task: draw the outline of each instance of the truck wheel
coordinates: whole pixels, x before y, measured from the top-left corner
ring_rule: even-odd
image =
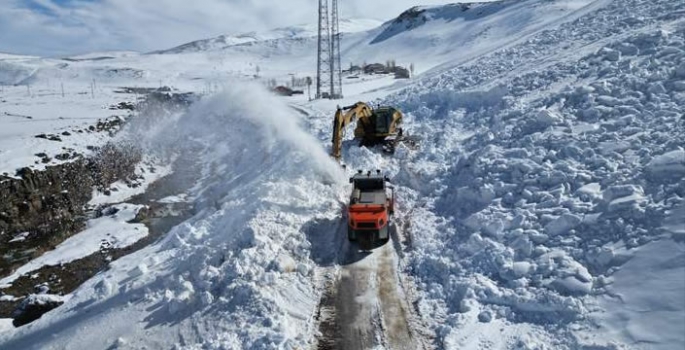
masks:
[[[352,242],[356,241],[357,239],[355,231],[348,225],[347,233],[348,237],[348,240]]]

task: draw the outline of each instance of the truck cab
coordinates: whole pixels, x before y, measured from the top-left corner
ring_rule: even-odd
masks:
[[[368,250],[379,243],[386,243],[389,239],[389,221],[394,211],[394,192],[392,187],[386,185],[388,178],[382,175],[379,169],[374,173],[370,172],[364,173],[360,171],[349,179],[353,186],[348,207],[348,239],[351,241],[357,241],[362,249]]]

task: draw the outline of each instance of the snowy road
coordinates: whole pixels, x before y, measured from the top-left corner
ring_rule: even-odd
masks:
[[[31,76],[37,86],[69,76],[84,86],[111,73],[99,86],[156,86],[160,83],[206,96],[185,114],[139,127],[148,150],[166,154],[199,142],[196,186],[185,192],[194,203],[194,217],[173,228],[160,242],[111,263],[109,270],[84,283],[62,306],[28,326],[6,331],[0,319],[0,349],[306,349],[684,349],[685,307],[683,303],[685,176],[685,1],[664,0],[507,0],[493,3],[420,7],[367,32],[343,36],[343,65],[393,61],[417,67],[412,79],[396,81],[392,75],[347,75],[344,100],[308,100],[306,94],[276,99],[260,86],[313,75],[317,40],[288,37],[228,47],[222,38],[214,48],[191,44],[191,51],[61,65],[60,61],[40,58],[41,74]],[[384,156],[379,149],[359,147],[349,129],[341,153],[346,169],[381,170],[391,179],[397,195],[397,227],[390,242],[365,254],[348,242],[340,211],[349,194],[346,175],[328,155],[335,107],[359,102],[397,107],[404,114],[403,129],[422,138],[419,149],[398,148],[393,157]],[[83,107],[83,114],[102,104],[92,94],[57,97],[26,94],[23,85],[7,89],[8,125],[25,124],[17,115],[30,116],[41,122],[70,100]],[[46,125],[51,129],[11,134],[24,153],[1,153],[0,162],[35,161],[35,144],[43,151],[91,144],[52,143],[33,137],[39,132],[62,132],[63,123]],[[32,73],[33,63],[0,67],[13,81]],[[138,79],[112,71],[142,73]],[[255,65],[264,68],[255,79]]]
[[[321,339],[318,340],[317,349],[370,349],[374,348],[403,349],[418,349],[425,348],[422,341],[415,336],[410,320],[410,309],[404,294],[397,271],[397,256],[392,241],[369,252],[359,250],[356,244],[348,242],[344,239],[344,225],[340,225],[335,236],[342,242],[339,265],[329,268],[335,271],[329,275],[326,289],[319,307],[321,317],[319,326]],[[397,237],[396,228],[393,228],[393,238]]]

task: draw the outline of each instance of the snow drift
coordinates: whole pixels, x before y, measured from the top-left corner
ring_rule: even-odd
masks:
[[[441,320],[435,326],[445,348],[468,346],[475,339],[463,334],[487,334],[487,322],[516,325],[508,328],[519,347],[530,348],[563,338],[567,348],[600,347],[612,348],[612,342],[649,343],[651,348],[670,349],[682,346],[685,340],[668,327],[652,327],[636,318],[659,320],[662,316],[682,328],[685,324],[681,302],[661,304],[659,288],[668,298],[684,291],[682,283],[668,276],[685,273],[682,257],[682,220],[672,220],[683,204],[683,97],[679,67],[685,59],[685,25],[672,14],[684,11],[684,4],[667,1],[625,1],[612,3],[575,21],[537,34],[524,42],[435,77],[426,77],[406,90],[387,98],[385,103],[397,105],[410,115],[414,129],[427,136],[421,152],[409,153],[397,162],[395,180],[407,184],[405,197],[417,199],[409,210],[413,245],[409,272],[417,276],[425,298],[419,302],[425,318]],[[616,273],[633,255],[675,245],[667,263],[648,262],[662,278],[634,289],[626,288],[628,270],[647,279],[640,263],[626,264],[624,273]],[[620,312],[632,328],[622,333],[617,322],[599,323],[599,332],[582,322]],[[618,290],[625,291],[626,301],[602,304],[609,310],[596,309],[596,295],[610,295]],[[639,316],[623,310],[639,304],[650,311]],[[551,330],[556,327],[577,330],[571,334]],[[665,310],[669,308],[680,311],[680,318]],[[657,23],[670,30],[649,27]],[[611,287],[613,274],[618,284]]]

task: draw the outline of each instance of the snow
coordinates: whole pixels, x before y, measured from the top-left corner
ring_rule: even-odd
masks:
[[[286,39],[310,39],[318,36],[318,25],[310,24],[279,28],[263,33],[258,33],[252,32],[235,35],[224,35],[214,38],[196,41],[179,46],[171,49],[153,52],[159,54],[172,54],[225,49],[232,46],[243,46],[255,43],[271,42]],[[350,33],[365,32],[374,29],[383,23],[379,20],[359,18],[353,19],[341,19],[339,25],[339,29],[342,34]]]
[[[650,173],[656,177],[667,178],[672,177],[676,178],[685,176],[685,150],[679,149],[655,157],[648,165]]]
[[[410,273],[416,276],[424,297],[418,303],[424,317],[447,347],[470,347],[488,335],[487,331],[470,333],[475,316],[460,312],[462,304],[469,304],[471,310],[494,309],[494,321],[501,317],[507,325],[503,333],[518,332],[516,325],[526,325],[526,337],[567,348],[612,346],[601,335],[588,342],[580,332],[559,333],[543,325],[569,325],[576,330],[590,327],[581,321],[590,311],[594,296],[609,293],[601,283],[634,253],[616,248],[619,241],[629,247],[638,247],[658,238],[663,228],[670,233],[674,225],[681,231],[682,219],[674,219],[682,210],[682,176],[678,171],[681,152],[683,97],[670,88],[671,73],[684,57],[680,51],[669,48],[682,46],[684,26],[674,17],[663,17],[661,23],[669,32],[662,31],[651,17],[631,22],[635,9],[651,16],[682,11],[682,3],[633,1],[608,3],[586,15],[540,33],[517,44],[451,70],[425,74],[409,87],[385,98],[381,103],[399,106],[407,114],[409,132],[423,136],[421,150],[387,160],[374,159],[361,152],[346,147],[343,158],[353,168],[363,168],[369,163],[393,171],[392,180],[406,186],[398,189],[399,196],[409,208],[413,249],[409,253]],[[613,37],[617,26],[621,27],[621,37]],[[608,12],[614,16],[614,23],[606,20]],[[659,294],[650,287],[640,289]],[[656,27],[642,26],[643,20]],[[662,58],[654,63],[652,54]]]
[[[178,194],[180,195],[169,196],[161,199],[156,202],[169,204],[174,203],[179,203],[188,202],[188,198],[187,194]]]
[[[55,62],[26,57],[12,62],[11,79],[44,79],[66,71],[88,82],[94,75],[112,84],[156,86],[162,82],[206,96],[190,110],[137,133],[149,154],[193,149],[202,179],[190,190],[161,202],[194,201],[195,216],[165,234],[161,241],[112,263],[109,269],[82,285],[64,305],[32,324],[0,336],[0,343],[9,348],[279,348],[309,348],[317,327],[313,318],[321,291],[314,257],[321,254],[319,240],[331,241],[346,196],[345,177],[326,154],[330,144],[330,119],[336,106],[362,101],[398,106],[405,114],[405,132],[422,137],[419,149],[399,148],[391,158],[345,139],[342,159],[349,169],[384,169],[395,185],[398,220],[406,224],[407,242],[392,242],[401,248],[399,273],[411,278],[418,294],[413,304],[437,348],[598,349],[637,348],[677,349],[683,347],[683,284],[684,190],[683,141],[685,34],[685,3],[666,0],[586,1],[530,1],[485,4],[420,7],[418,18],[404,17],[370,30],[344,35],[344,64],[393,60],[416,63],[419,75],[400,83],[385,75],[345,80],[345,100],[308,102],[306,95],[281,100],[245,82],[313,74],[316,41],[296,29],[243,37],[247,42],[230,43],[230,38],[212,39],[184,53],[170,52],[73,63],[69,68],[55,68]],[[54,64],[34,75],[33,67]]]
[[[663,228],[668,232],[673,233],[673,238],[677,240],[681,240],[685,239],[685,205],[681,204],[680,205],[670,210],[666,210],[666,216],[664,220]]]
[[[39,269],[44,266],[55,266],[83,258],[99,251],[104,248],[122,248],[133,244],[148,234],[148,228],[142,224],[133,224],[127,223],[134,219],[142,206],[127,204],[120,204],[108,208],[104,216],[87,221],[87,229],[67,239],[52,250],[47,252],[17,269],[14,273],[0,280],[0,286],[6,287],[19,277]]]
[[[20,55],[4,53],[0,53],[0,59],[7,60],[20,60],[27,59],[38,58],[35,56]]]
[[[571,214],[565,214],[550,222],[550,223],[545,226],[545,230],[547,234],[551,236],[555,236],[568,233],[572,229],[578,226],[582,221],[582,220],[579,216]]]
[[[22,302],[23,305],[43,305],[51,303],[60,303],[64,302],[65,298],[64,296],[49,294],[32,294],[25,298]]]
[[[649,344],[649,349],[678,349],[685,343],[685,299],[682,294],[685,289],[685,244],[664,239],[640,247],[631,259],[626,263],[611,278],[607,296],[600,299],[600,304],[605,311],[591,314],[606,331],[601,334],[605,336],[610,335],[631,346],[640,346],[640,344]]]
[[[0,319],[0,333],[7,332],[12,330],[15,328],[12,323],[13,320],[11,319]]]
[[[60,84],[54,81],[41,86],[4,86],[0,95],[0,174],[5,173],[12,177],[19,168],[29,166],[37,170],[41,170],[48,166],[65,162],[55,158],[57,154],[69,153],[92,154],[87,146],[100,146],[110,140],[108,133],[91,131],[89,127],[94,126],[97,122],[125,116],[121,111],[108,110],[109,105],[132,99],[129,95],[118,96],[110,90],[106,92],[97,90],[92,98],[89,83],[68,81],[64,83],[65,97],[62,97]],[[51,134],[59,137],[59,141],[35,137],[41,134]],[[44,153],[52,160],[44,164],[35,154]]]
[[[70,56],[65,59],[78,60],[101,60],[106,59],[119,58],[134,57],[140,55],[140,53],[133,51],[105,51],[101,52],[95,52],[79,55]]]

